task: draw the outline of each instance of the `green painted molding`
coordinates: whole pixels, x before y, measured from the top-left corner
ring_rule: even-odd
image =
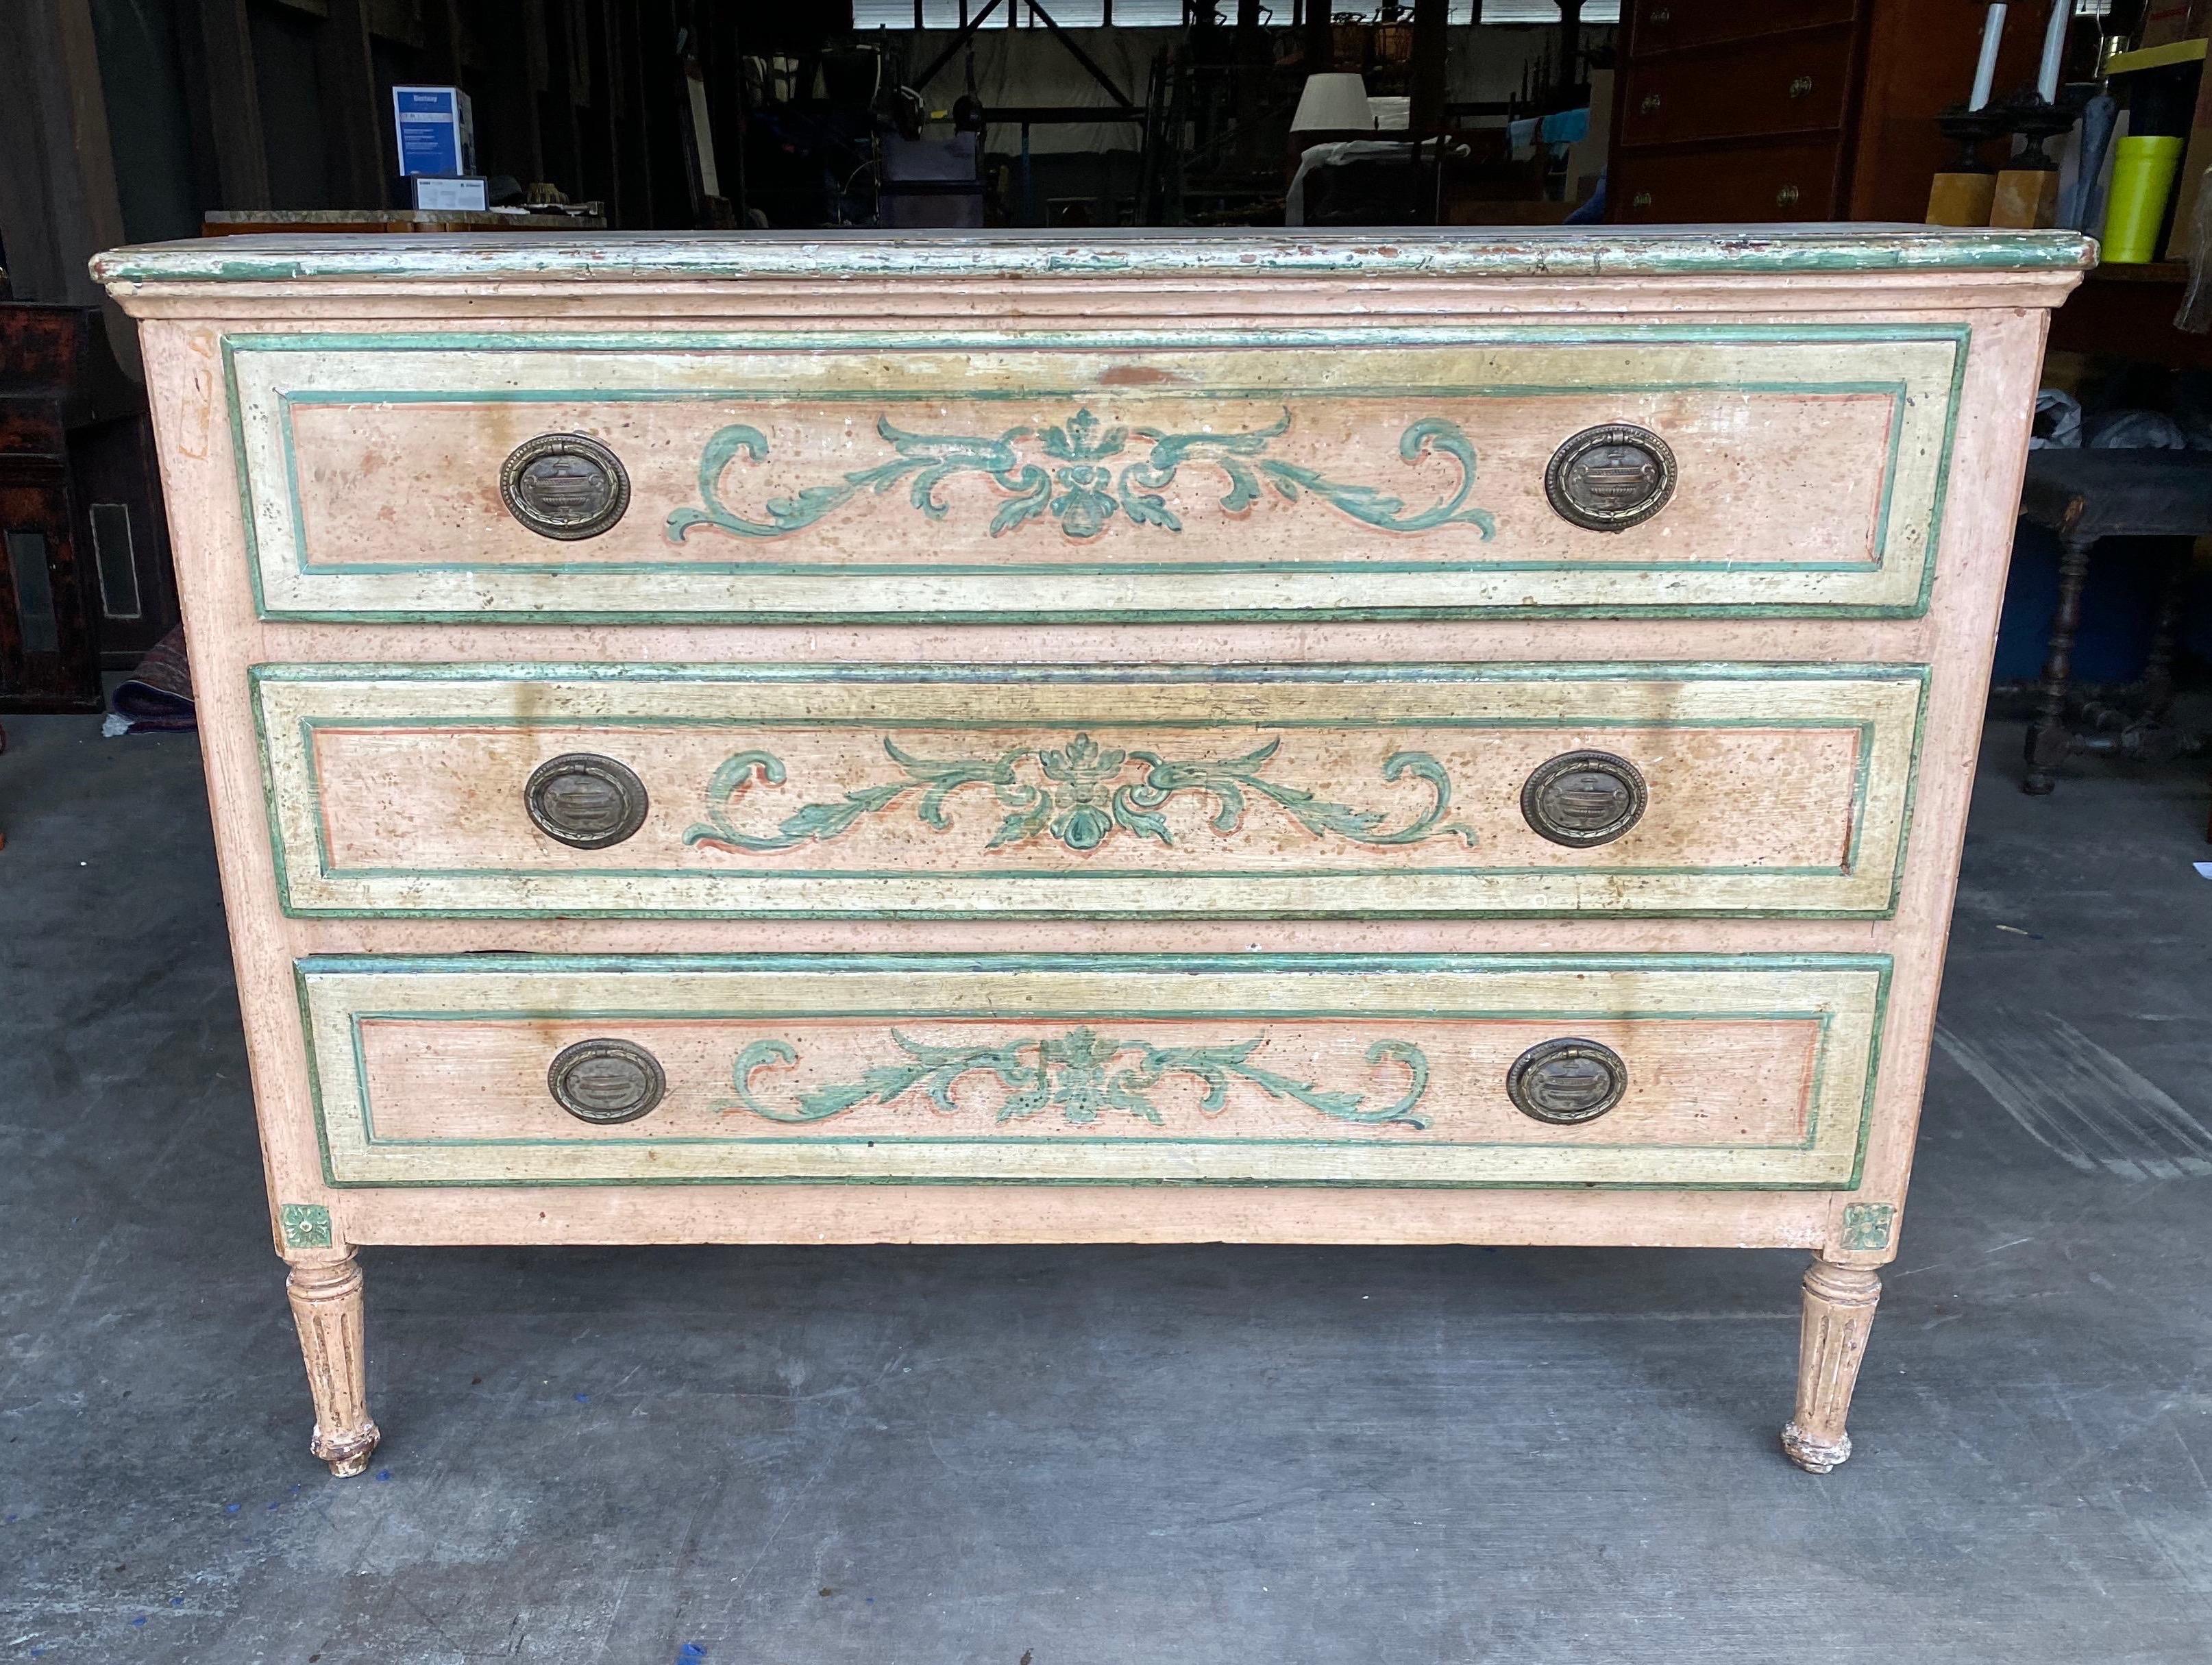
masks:
[[[1601,278],[1741,274],[2082,270],[2094,263],[2095,244],[2080,233],[1904,226],[1742,228],[1408,228],[1375,233],[1126,232],[1073,240],[1058,234],[832,232],[553,236],[537,234],[417,237],[277,235],[187,240],[110,250],[89,262],[94,281],[111,285],[368,278],[434,283],[510,278],[613,282],[673,278],[728,280],[1270,277]]]

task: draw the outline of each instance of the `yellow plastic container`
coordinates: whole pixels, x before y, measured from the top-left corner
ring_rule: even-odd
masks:
[[[2181,136],[2131,136],[2119,139],[2116,144],[2109,199],[2100,246],[2100,259],[2106,264],[2139,264],[2151,261],[2185,143]]]

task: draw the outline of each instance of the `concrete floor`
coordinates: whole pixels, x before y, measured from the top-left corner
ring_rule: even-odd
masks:
[[[266,1232],[252,1115],[192,738],[99,738],[93,720],[9,720],[0,799],[0,1661],[763,1662],[766,1665],[1212,1665],[1637,1661],[2127,1665],[2212,1660],[2212,903],[2202,771],[2079,767],[2052,800],[2013,790],[2017,728],[1994,732],[1975,812],[1912,1208],[1858,1398],[1856,1461],[1826,1480],[1787,1468],[1772,1447],[1792,1389],[1796,1253],[1178,1249],[372,1251],[368,1267],[373,1404],[390,1437],[368,1479],[335,1482],[307,1455],[308,1407]]]

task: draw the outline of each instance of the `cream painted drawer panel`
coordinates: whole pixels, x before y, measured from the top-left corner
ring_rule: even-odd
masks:
[[[1881,915],[1892,908],[1905,842],[1924,674],[1914,666],[1413,665],[1219,669],[829,666],[268,666],[254,676],[284,906],[299,915],[1225,915],[1551,913]]]
[[[1249,333],[1006,338],[845,333],[816,341],[705,335],[231,335],[225,360],[261,610],[272,618],[906,618],[1522,612],[1916,614],[1925,607],[1966,341],[1959,325],[1804,325],[1305,331],[1257,345]],[[1595,455],[1596,472],[1547,478],[1575,436],[1623,423],[1656,435],[1656,450]],[[1617,510],[1656,495],[1671,467],[1671,495],[1639,523],[1592,530],[1556,504]],[[562,434],[590,442],[546,459],[527,447]]]
[[[803,1181],[1848,1188],[1856,1182],[1888,972],[1886,958],[1846,956],[1254,957],[1124,957],[307,959],[298,968],[327,1178],[337,1186]]]

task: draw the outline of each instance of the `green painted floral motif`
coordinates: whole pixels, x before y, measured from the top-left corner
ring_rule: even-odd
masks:
[[[896,458],[767,501],[757,519],[727,507],[720,495],[724,477],[740,456],[755,465],[767,460],[769,443],[762,430],[742,423],[723,427],[703,447],[700,468],[701,507],[678,507],[666,519],[667,537],[678,543],[702,526],[750,539],[782,538],[813,525],[865,494],[884,494],[904,483],[910,506],[935,520],[950,512],[939,489],[957,476],[981,474],[1005,495],[988,526],[994,538],[1048,514],[1069,538],[1085,542],[1100,536],[1118,515],[1135,525],[1181,532],[1183,520],[1164,496],[1186,464],[1217,468],[1229,486],[1218,504],[1230,514],[1243,514],[1269,489],[1288,503],[1309,494],[1363,524],[1395,532],[1417,533],[1458,524],[1474,525],[1486,540],[1495,533],[1493,516],[1467,503],[1475,481],[1476,453],[1463,428],[1443,417],[1421,418],[1406,428],[1397,449],[1409,465],[1434,453],[1453,459],[1460,474],[1456,490],[1439,503],[1409,513],[1403,500],[1379,487],[1334,481],[1315,468],[1264,455],[1292,423],[1289,409],[1269,427],[1240,433],[1172,434],[1148,428],[1106,427],[1085,407],[1060,425],[1012,427],[997,436],[921,434],[904,430],[879,416],[876,431],[895,449]],[[1043,460],[1025,453],[1023,441],[1035,441]],[[1141,457],[1128,453],[1133,442],[1148,447]]]
[[[323,1205],[286,1203],[280,1205],[279,1224],[285,1246],[292,1249],[327,1248],[333,1246],[332,1222],[328,1208]]]
[[[1844,1211],[1842,1247],[1847,1250],[1879,1250],[1889,1248],[1895,1208],[1890,1204],[1854,1204],[1846,1206]]]
[[[1273,1098],[1291,1100],[1339,1121],[1425,1128],[1428,1122],[1413,1113],[1428,1086],[1429,1066],[1419,1046],[1389,1038],[1375,1042],[1364,1054],[1370,1064],[1393,1063],[1405,1067],[1410,1080],[1397,1101],[1371,1107],[1361,1095],[1296,1080],[1250,1061],[1261,1038],[1202,1047],[1157,1047],[1141,1041],[1115,1039],[1080,1025],[1062,1034],[971,1047],[934,1047],[890,1032],[905,1059],[875,1066],[856,1081],[831,1083],[801,1091],[791,1106],[769,1105],[755,1095],[752,1079],[762,1070],[795,1064],[797,1048],[780,1038],[756,1041],[742,1049],[734,1064],[735,1101],[715,1107],[724,1115],[747,1112],[771,1121],[795,1125],[824,1121],[866,1104],[888,1104],[919,1091],[939,1115],[960,1114],[954,1093],[963,1079],[979,1073],[993,1077],[1006,1094],[994,1112],[997,1123],[1024,1121],[1048,1109],[1057,1109],[1070,1125],[1091,1126],[1109,1112],[1127,1115],[1160,1127],[1165,1119],[1151,1095],[1170,1075],[1192,1076],[1206,1089],[1198,1109],[1209,1117],[1224,1111],[1232,1083],[1247,1082]]]
[[[836,801],[807,804],[787,817],[773,834],[747,833],[735,825],[734,812],[745,793],[757,784],[782,785],[787,776],[782,761],[767,751],[748,750],[729,757],[716,769],[708,786],[708,820],[686,830],[685,844],[734,851],[775,851],[840,836],[862,818],[887,811],[913,793],[916,817],[932,829],[945,829],[947,798],[964,787],[989,787],[1006,813],[986,848],[993,850],[1048,836],[1073,851],[1088,853],[1120,831],[1173,845],[1169,823],[1158,811],[1182,793],[1200,793],[1214,800],[1210,825],[1219,835],[1240,829],[1250,796],[1273,803],[1312,836],[1333,835],[1374,847],[1413,845],[1437,837],[1456,837],[1471,848],[1478,836],[1465,823],[1445,819],[1452,799],[1449,779],[1441,765],[1427,753],[1401,750],[1385,757],[1380,771],[1385,783],[1412,776],[1431,789],[1428,808],[1403,828],[1385,830],[1388,811],[1353,809],[1261,775],[1282,743],[1273,738],[1243,756],[1225,760],[1171,761],[1152,750],[1103,748],[1085,732],[1058,749],[1018,747],[986,759],[939,761],[915,757],[887,736],[883,747],[906,778],[854,789]],[[1017,769],[1032,758],[1042,781],[1023,778]],[[1143,771],[1136,780],[1121,779],[1133,768]]]

